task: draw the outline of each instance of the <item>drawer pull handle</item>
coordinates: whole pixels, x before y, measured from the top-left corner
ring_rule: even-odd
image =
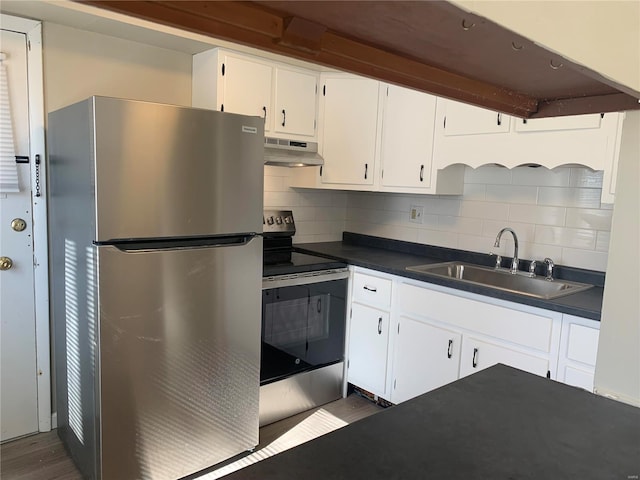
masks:
[[[420,170],[419,178],[420,182],[423,182],[424,180],[424,165],[421,165]]]
[[[366,285],[362,287],[364,288],[362,289],[372,292],[377,292],[377,288],[375,287],[371,287],[367,285]]]
[[[475,347],[473,351],[472,364],[473,368],[476,368],[478,364],[477,361],[478,349],[476,348]]]
[[[378,324],[378,334],[380,335],[382,332],[382,321],[383,321],[382,317],[379,317]]]
[[[448,342],[447,358],[452,358],[452,349],[453,341],[451,338]]]

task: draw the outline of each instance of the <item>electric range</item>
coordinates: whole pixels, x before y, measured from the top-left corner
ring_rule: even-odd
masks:
[[[296,251],[291,241],[296,231],[292,211],[264,211],[263,223],[264,257],[263,267],[260,382],[260,426],[265,425],[340,398],[344,390],[345,367],[344,360],[346,325],[346,302],[349,272],[345,263]]]

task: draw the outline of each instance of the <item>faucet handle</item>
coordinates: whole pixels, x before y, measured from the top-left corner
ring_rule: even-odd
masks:
[[[495,267],[493,268],[497,269],[501,268],[501,266],[502,258],[500,254],[495,254],[492,252],[488,255],[493,256],[495,256],[496,257],[495,262]]]
[[[552,259],[548,257],[546,257],[543,262],[547,265],[546,281],[547,280],[552,281],[553,279],[553,269],[555,265]]]
[[[535,275],[535,270],[537,266],[537,264],[536,260],[532,260],[529,265],[529,275],[530,277],[534,277]]]

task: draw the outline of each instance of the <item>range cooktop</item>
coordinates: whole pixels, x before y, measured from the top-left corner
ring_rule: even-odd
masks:
[[[263,260],[263,277],[310,272],[340,268],[346,268],[346,263],[319,256],[298,252],[292,242],[292,238],[295,234],[296,229],[292,211],[288,210],[282,210],[274,211],[264,211],[263,222],[264,255]]]

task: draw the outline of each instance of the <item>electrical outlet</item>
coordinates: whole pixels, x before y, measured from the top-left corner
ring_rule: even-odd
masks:
[[[410,208],[410,216],[409,221],[413,223],[417,223],[422,224],[423,222],[423,213],[424,207],[422,206],[412,205]]]

